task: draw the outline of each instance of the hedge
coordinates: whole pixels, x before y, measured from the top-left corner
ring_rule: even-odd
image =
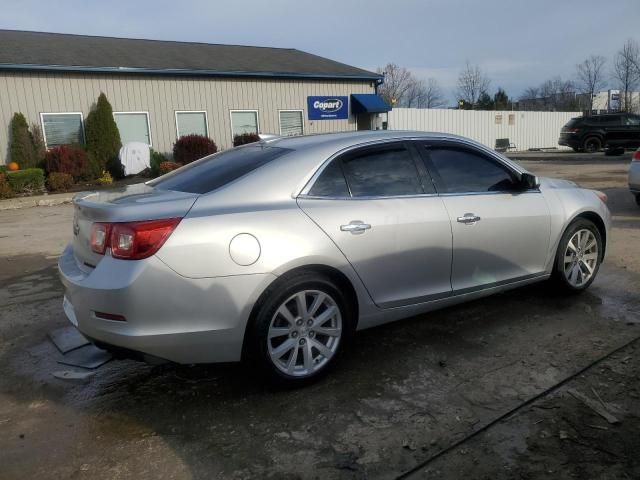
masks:
[[[14,193],[19,194],[29,194],[38,193],[44,191],[45,183],[45,179],[44,170],[39,168],[30,168],[6,173],[8,183]]]

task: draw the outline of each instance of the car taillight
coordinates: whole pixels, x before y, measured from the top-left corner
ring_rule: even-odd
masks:
[[[90,245],[93,252],[100,254],[104,254],[108,245],[111,229],[111,224],[103,223],[93,223],[91,229]]]
[[[632,158],[632,161],[640,161],[640,149],[638,150],[636,150]]]
[[[156,253],[162,246],[180,222],[180,217],[167,219],[121,223],[96,223],[92,225],[91,247],[94,252],[104,254],[107,247],[111,247],[111,253],[114,258],[133,260],[144,259]],[[94,230],[96,234],[94,243]],[[102,239],[102,243],[97,242]]]
[[[579,129],[577,128],[564,128],[561,130],[565,133],[578,133],[579,131]]]

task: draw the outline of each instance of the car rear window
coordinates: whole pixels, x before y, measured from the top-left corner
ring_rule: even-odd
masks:
[[[150,182],[148,184],[159,189],[201,194],[209,193],[282,156],[291,151],[290,149],[280,148],[257,144],[230,149],[201,159]]]

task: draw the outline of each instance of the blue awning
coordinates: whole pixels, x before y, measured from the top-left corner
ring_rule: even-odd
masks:
[[[383,99],[379,95],[373,94],[351,94],[351,100],[352,98],[351,107],[352,113],[356,114],[361,113],[380,113],[389,111],[393,108],[385,103]]]

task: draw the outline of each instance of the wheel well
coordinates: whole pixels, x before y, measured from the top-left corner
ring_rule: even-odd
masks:
[[[243,342],[242,353],[243,359],[246,354],[247,338],[248,334],[261,306],[276,285],[301,272],[309,272],[322,274],[328,277],[335,282],[338,287],[347,297],[347,305],[351,310],[352,318],[354,322],[353,328],[356,329],[358,320],[359,308],[357,295],[354,287],[348,277],[339,270],[333,267],[319,264],[312,264],[295,268],[284,273],[268,286],[255,303],[251,311],[245,330]]]
[[[599,140],[599,141],[602,147],[604,140],[604,139],[602,135],[595,133],[589,133],[591,134],[587,134],[583,139],[582,143],[583,145],[589,140],[594,138]]]
[[[576,216],[574,220],[578,218],[584,218],[594,223],[598,229],[601,236],[602,241],[603,245],[603,253],[602,251],[603,257],[606,250],[606,245],[607,241],[606,234],[606,228],[604,222],[600,216],[596,213],[591,211],[586,211],[588,212],[583,212]]]

